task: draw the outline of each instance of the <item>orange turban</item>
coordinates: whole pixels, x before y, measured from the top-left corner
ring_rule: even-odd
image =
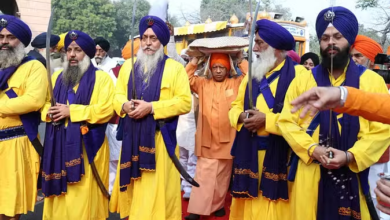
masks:
[[[122,57],[126,60],[132,57],[131,50],[131,40],[129,40],[126,44],[122,51]],[[134,40],[134,56],[136,56],[140,47],[140,40],[141,39],[137,38],[135,39]]]
[[[231,68],[230,63],[230,59],[228,55],[227,54],[217,53],[213,53],[212,55],[211,53],[210,63],[210,67],[211,69],[213,65],[217,63],[223,65],[227,70],[229,72]]]
[[[378,53],[383,53],[383,50],[381,46],[374,40],[366,36],[360,35],[358,35],[356,39],[354,45],[353,43],[352,48],[354,48],[361,53],[366,57],[371,60],[372,64],[373,63],[375,62],[375,58]]]

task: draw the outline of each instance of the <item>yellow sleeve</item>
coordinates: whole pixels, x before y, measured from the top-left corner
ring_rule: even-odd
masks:
[[[281,129],[280,131],[279,126],[277,126],[280,114],[281,113],[276,113],[270,112],[266,114],[266,118],[265,129],[266,132],[281,136],[282,136]],[[307,69],[300,65],[296,65],[295,68],[295,75],[298,76],[302,75],[303,74],[310,74]]]
[[[239,118],[241,113],[244,112],[244,102],[247,84],[248,82],[248,76],[245,76],[242,81],[239,87],[239,90],[236,99],[232,102],[230,111],[229,112],[229,118],[231,126],[237,130],[238,131],[240,131],[243,125],[243,123],[238,124],[238,120]]]
[[[278,125],[283,136],[288,143],[292,149],[299,157],[305,164],[311,163],[311,159],[309,156],[307,151],[310,146],[315,143],[312,137],[306,133],[306,129],[305,129],[299,125],[299,117],[300,111],[295,113],[291,113],[292,106],[290,103],[306,90],[310,88],[306,88],[307,82],[310,80],[314,80],[312,74],[308,75],[303,76],[297,76],[291,83],[285,97],[284,106],[282,112],[279,117]],[[310,122],[313,119],[308,117],[302,120]],[[311,147],[311,153],[315,149]]]
[[[47,113],[49,109],[51,106],[51,97],[49,92],[49,88],[48,87],[47,92],[46,100],[45,104],[41,110],[41,120],[45,122],[50,122],[51,120],[47,115]],[[59,75],[62,71],[63,70],[60,70],[54,73],[53,74],[51,78],[53,89],[54,87],[56,82]]]
[[[181,115],[190,112],[192,103],[191,94],[188,77],[184,68],[181,64],[175,61],[171,60],[172,61],[167,61],[166,66],[167,70],[164,70],[164,74],[169,74],[163,77],[161,85],[161,89],[160,100],[152,102],[155,120],[169,118],[175,116]],[[167,94],[162,90],[166,90],[169,89],[171,94]],[[163,88],[169,86],[170,88]]]
[[[46,69],[37,61],[30,61],[20,66],[21,70],[19,71],[31,71],[28,73],[26,73],[27,79],[23,82],[22,86],[23,94],[19,95],[15,98],[5,100],[0,103],[0,116],[4,117],[7,116],[20,115],[40,110],[45,103],[46,99],[47,85],[48,85]]]
[[[353,147],[348,150],[350,152],[354,155],[355,161],[349,164],[350,169],[354,172],[360,172],[368,168],[379,160],[388,147],[390,143],[390,126],[377,122],[368,121],[361,117],[359,117],[360,127],[360,131],[358,136],[358,140]],[[361,77],[361,85],[364,84],[369,86],[369,92],[388,94],[387,88],[383,78],[375,73],[366,75],[371,79],[365,79],[363,74]],[[362,90],[368,90],[363,88],[362,88]],[[372,80],[371,82],[368,80]]]
[[[124,103],[129,101],[127,97],[128,97],[128,84],[130,75],[131,67],[131,58],[124,63],[124,64],[120,70],[115,88],[114,96],[113,101],[113,107],[115,111],[119,116],[123,118],[127,114],[122,114],[122,106]]]
[[[71,104],[69,107],[70,111],[70,118],[72,122],[80,122],[85,121],[91,124],[100,124],[108,122],[111,118],[114,112],[113,111],[112,102],[114,94],[114,87],[113,82],[110,76],[106,72],[100,71],[96,71],[96,80],[93,93],[92,94],[90,105]]]

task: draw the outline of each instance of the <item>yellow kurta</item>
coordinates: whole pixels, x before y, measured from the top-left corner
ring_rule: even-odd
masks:
[[[306,128],[311,124],[312,117],[308,117],[301,119],[299,117],[300,112],[291,113],[291,101],[307,90],[317,86],[316,82],[312,74],[308,74],[304,74],[294,79],[286,95],[284,108],[279,118],[278,124],[283,136],[300,159],[298,165],[295,180],[292,187],[291,198],[291,212],[292,220],[312,220],[316,219],[317,212],[318,186],[320,179],[320,165],[313,162],[309,156],[307,150],[313,144],[319,142],[319,125],[311,138],[306,132]],[[349,168],[356,173],[362,171],[376,163],[390,144],[389,126],[376,122],[370,122],[359,116],[360,128],[358,136],[358,140],[355,144],[349,151],[354,155],[356,162],[349,164]],[[366,91],[378,93],[388,93],[384,79],[373,71],[367,70],[360,76],[360,89]],[[364,196],[360,188],[360,194],[361,220],[369,220],[370,217]],[[346,76],[345,71],[337,80],[330,76],[331,83],[335,86],[340,86],[345,80]],[[311,147],[310,154],[315,150]],[[340,114],[338,118],[343,117]]]
[[[20,214],[25,214],[29,211],[34,211],[37,193],[37,181],[39,170],[40,161],[39,156],[26,135],[8,140],[0,141],[0,215],[13,216]],[[10,100],[5,93],[8,89],[4,91],[0,91],[0,130],[23,125],[19,116],[20,115],[39,110],[43,106],[45,102],[48,82],[45,67],[38,61],[29,61],[18,68],[8,81],[9,88],[12,88],[19,97]]]
[[[180,185],[180,176],[174,165],[169,157],[160,131],[157,131],[155,137],[155,145],[156,171],[141,171],[141,179],[133,180],[125,192],[120,192],[119,182],[120,174],[120,165],[118,165],[118,171],[110,203],[110,212],[119,212],[122,218],[129,216],[129,219],[150,220],[181,220],[182,216]],[[154,113],[154,120],[163,119],[188,113],[191,109],[191,96],[188,78],[184,68],[181,64],[169,58],[166,62],[161,84],[160,100],[152,102]],[[128,85],[131,68],[131,60],[127,60],[121,68],[118,79],[113,103],[115,111],[122,117],[126,117],[121,112],[123,103],[128,102]],[[176,149],[176,155],[178,155],[178,146]]]
[[[76,219],[89,220],[104,220],[108,218],[108,200],[101,191],[92,173],[84,145],[83,148],[83,154],[84,158],[85,174],[78,183],[67,185],[67,193],[60,196],[52,196],[44,199],[44,203],[43,220],[72,220]],[[69,106],[71,122],[86,122],[92,124],[99,124],[106,123],[112,118],[113,112],[112,102],[114,91],[114,86],[111,77],[106,73],[102,71],[96,71],[96,77],[94,89],[91,96],[90,105],[73,104]],[[102,146],[95,156],[94,160],[97,170],[102,181],[107,189],[109,184],[109,149],[108,142],[106,137]],[[47,121],[47,113],[50,106],[49,99],[42,111],[42,120]],[[53,73],[52,80],[53,86],[55,86],[56,81],[61,71]],[[75,85],[74,90],[76,92],[79,85]]]
[[[248,199],[239,199],[233,198],[231,207],[230,220],[255,220],[259,219],[270,220],[289,220],[289,215],[286,215],[286,212],[289,208],[289,203],[286,201],[270,201],[268,198],[262,197],[260,190],[258,198]],[[281,135],[281,130],[275,125],[279,117],[280,113],[275,114],[268,106],[261,92],[257,98],[256,107],[261,112],[266,113],[266,119],[265,126],[257,131],[258,136],[267,136],[271,133],[272,134]],[[245,111],[244,106],[245,93],[246,91],[248,81],[248,77],[245,77],[240,86],[238,95],[236,99],[232,104],[232,108],[229,112],[229,117],[231,125],[239,131],[240,131],[244,123],[238,124],[238,120],[241,113]],[[259,186],[261,179],[264,159],[266,151],[262,150],[258,152],[259,180]],[[298,64],[295,68],[296,76],[309,72],[302,66]],[[270,85],[271,92],[275,96],[279,79],[278,76]],[[271,71],[266,74],[267,78],[275,72],[280,70],[286,62],[284,61]]]

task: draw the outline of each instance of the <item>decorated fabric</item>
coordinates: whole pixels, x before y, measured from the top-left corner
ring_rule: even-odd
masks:
[[[27,24],[20,19],[14,16],[8,15],[0,15],[0,31],[1,31],[5,28],[11,33],[24,44],[25,48],[26,46],[27,48],[31,41],[32,35],[32,34],[31,30]]]
[[[129,117],[125,117],[122,122],[123,124],[123,137],[120,170],[120,191],[126,191],[132,180],[141,178],[141,170],[153,171],[156,169],[155,146],[155,137],[157,122],[151,113],[143,118],[136,120]],[[169,57],[165,56],[162,60],[158,62],[155,73],[151,77],[148,82],[145,82],[143,75],[143,67],[141,67],[139,62],[135,62],[134,69],[131,74],[134,74],[135,81],[136,99],[143,100],[147,102],[158,101],[160,97],[161,83],[166,61]],[[135,99],[132,96],[133,85],[132,76],[130,75],[128,85],[128,100]]]
[[[93,162],[97,153],[104,141],[107,123],[101,124],[88,125],[89,131],[85,134],[81,134],[81,126],[85,123],[77,122],[72,122],[69,117],[67,128],[64,121],[58,125],[54,125],[51,123],[47,123],[44,147],[43,163],[42,182],[42,191],[45,197],[53,196],[57,196],[67,192],[67,184],[80,182],[82,177],[85,173],[83,154],[83,144],[84,144],[88,158],[89,163]],[[84,74],[80,81],[79,86],[76,93],[74,94],[73,85],[65,86],[62,80],[62,72],[58,77],[53,91],[57,102],[62,103],[89,105],[90,101],[95,85],[96,73],[97,69],[91,63],[88,69]]]
[[[353,45],[358,34],[359,27],[358,22],[356,17],[349,9],[339,6],[335,7],[330,7],[325,9],[320,12],[317,18],[316,23],[316,30],[318,39],[322,39],[321,38],[325,31],[331,23],[342,35],[346,38],[350,45]]]
[[[267,137],[261,137],[253,134],[243,126],[241,130],[237,134],[232,154],[235,157],[233,162],[234,174],[232,193],[233,197],[238,198],[253,198],[258,197],[258,191],[261,190],[264,197],[274,200],[288,200],[287,169],[287,165],[289,146],[283,137],[271,134]],[[255,79],[252,80],[253,90],[252,89],[254,107],[256,106],[257,98],[262,92],[269,108],[273,109],[273,113],[278,113],[282,112],[285,95],[289,85],[295,76],[295,68],[292,59],[286,56],[285,63],[281,70],[273,73],[270,78],[276,73],[279,77],[275,99],[271,93],[270,95],[265,92],[269,87],[266,77],[260,83]],[[266,154],[263,162],[264,167],[262,171],[258,171],[258,150],[266,150]],[[244,109],[249,109],[249,92],[247,87],[244,102]],[[259,172],[263,172],[259,190]]]

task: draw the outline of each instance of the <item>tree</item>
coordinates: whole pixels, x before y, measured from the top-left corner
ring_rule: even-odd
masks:
[[[121,0],[114,3],[115,13],[116,29],[113,33],[114,37],[112,40],[112,44],[114,45],[113,49],[121,49],[126,43],[128,41],[131,34],[131,29],[133,6],[134,0]],[[139,23],[142,17],[148,14],[150,8],[150,4],[145,0],[138,0],[137,5],[135,17],[135,22],[133,32],[134,36],[139,35]]]
[[[116,22],[114,17],[115,11],[112,3],[108,0],[69,0],[65,1],[61,0],[53,0],[52,3],[55,8],[55,11],[53,19],[53,32],[58,34],[66,32],[72,30],[79,30],[89,34],[93,38],[99,36],[104,37],[108,39],[112,39],[114,31],[116,30]]]
[[[316,53],[319,57],[320,55],[320,48],[319,41],[317,37],[317,35],[314,35],[310,34],[310,45],[309,43],[310,52]]]

